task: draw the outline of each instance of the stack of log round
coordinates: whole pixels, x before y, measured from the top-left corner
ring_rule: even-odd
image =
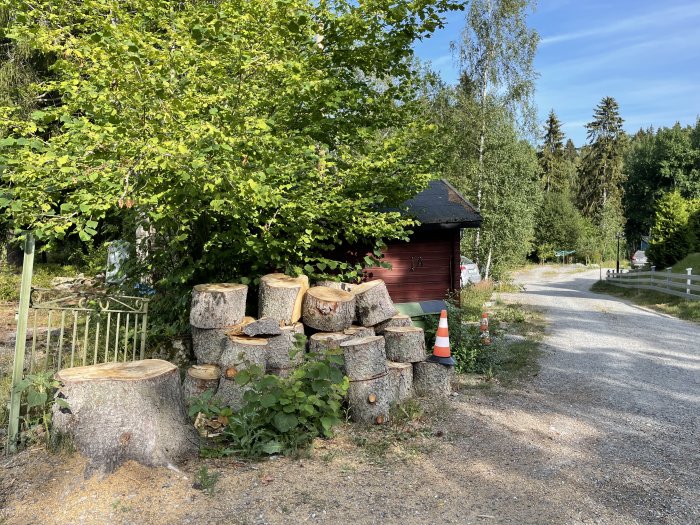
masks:
[[[414,363],[413,377],[414,389],[418,395],[425,395],[446,397],[450,395],[451,391],[451,381],[454,371],[454,367],[448,366],[436,362],[423,361]]]
[[[345,364],[345,370],[350,382],[348,397],[351,417],[356,421],[373,424],[381,424],[388,421],[389,409],[391,403],[384,340],[382,336],[367,336],[369,337],[351,339],[341,343]]]
[[[276,320],[283,325],[292,325],[301,319],[302,312],[302,305],[304,296],[309,287],[309,281],[307,276],[303,275],[296,277],[291,277],[284,274],[274,273],[261,277],[259,288],[259,318],[268,317]]]
[[[302,311],[304,324],[319,331],[328,332],[339,332],[349,328],[352,324],[355,312],[355,298],[353,294],[342,290],[318,286],[309,289],[305,294]]]
[[[281,327],[281,335],[268,338],[266,361],[266,369],[267,373],[284,377],[288,377],[295,366],[301,363],[303,359],[303,352],[298,352],[292,357],[289,353],[294,349],[296,342],[296,336],[304,333],[304,327],[302,323],[295,323],[294,325]]]
[[[385,321],[379,323],[373,327],[376,335],[383,335],[385,329],[389,327],[408,327],[413,326],[411,319],[408,315],[398,314],[390,318]]]
[[[410,326],[411,327],[387,327],[384,332],[384,337],[386,341],[386,350],[387,358],[392,361],[402,363],[412,363],[425,360],[426,356],[426,350],[424,332],[422,328]]]
[[[383,280],[373,280],[361,284],[353,288],[351,293],[355,296],[356,310],[356,316],[359,323],[363,326],[372,326],[387,320],[399,313],[394,306]]]

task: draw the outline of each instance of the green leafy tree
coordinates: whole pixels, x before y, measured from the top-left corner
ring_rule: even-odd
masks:
[[[567,162],[565,158],[564,143],[564,135],[561,129],[561,123],[552,109],[544,126],[545,130],[544,142],[541,149],[538,154],[542,175],[543,188],[545,192],[556,191],[568,191],[569,187],[569,173],[567,169]]]
[[[474,101],[472,126],[477,130],[477,137],[474,143],[477,158],[476,185],[475,199],[477,207],[483,210],[483,202],[487,175],[486,164],[488,123],[493,117],[492,112],[495,108],[499,111],[504,110],[520,121],[526,130],[534,123],[532,99],[536,75],[533,64],[539,38],[536,32],[527,26],[527,13],[533,6],[529,0],[473,0],[470,4],[460,42],[452,44],[459,61],[463,92]],[[481,235],[479,231],[474,238],[474,250],[479,258]]]
[[[586,125],[589,146],[583,159],[579,174],[579,189],[578,194],[579,206],[584,215],[591,217],[602,214],[603,210],[609,207],[608,199],[617,200],[621,197],[621,185],[624,179],[623,164],[623,158],[626,142],[626,136],[622,127],[624,121],[619,114],[619,106],[613,97],[604,97],[594,111],[594,120]]]
[[[691,252],[694,242],[693,235],[689,223],[693,206],[688,200],[684,199],[678,190],[664,194],[655,205],[654,222],[651,231],[650,245],[647,254],[654,264],[661,267],[671,266]]]
[[[105,232],[106,225],[125,225],[122,234],[133,239],[137,225],[150,234],[143,271],[153,274],[157,289],[172,296],[162,312],[186,311],[188,286],[201,281],[251,279],[270,270],[321,275],[340,272],[351,279],[361,266],[347,263],[347,247],[363,244],[376,252],[387,239],[405,238],[412,223],[395,212],[385,212],[421,190],[433,174],[431,152],[423,147],[434,127],[416,116],[419,75],[412,63],[412,43],[441,25],[441,12],[459,5],[449,0],[381,2],[282,0],[161,2],[156,0],[136,0],[127,3],[115,0],[0,0],[0,7],[13,9],[4,36],[18,47],[53,59],[50,76],[32,81],[26,90],[33,99],[51,98],[55,103],[26,115],[17,103],[0,107],[0,164],[5,164],[5,193],[0,203],[17,228],[32,229],[41,240],[77,236],[86,243]]]
[[[577,250],[582,226],[582,217],[567,195],[559,192],[549,192],[544,195],[543,201],[536,214],[535,242],[537,246],[549,246],[556,250]]]

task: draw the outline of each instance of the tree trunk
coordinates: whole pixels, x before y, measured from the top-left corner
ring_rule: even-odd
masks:
[[[350,414],[353,421],[369,424],[383,424],[388,422],[391,401],[388,374],[386,371],[383,375],[367,380],[355,381],[351,381],[348,391],[348,401]]]
[[[177,367],[163,360],[144,360],[124,363],[109,363],[65,369],[58,372],[55,377],[61,384],[57,395],[69,403],[67,409],[54,405],[53,414],[54,431],[69,437],[79,452],[89,460],[86,475],[98,470],[111,472],[130,459],[149,466],[167,466],[177,461],[197,454],[199,444],[194,428],[188,424],[183,396]]]
[[[408,327],[413,326],[411,318],[407,315],[402,314],[398,314],[385,321],[381,322],[374,326],[375,334],[378,335],[383,335],[386,328],[393,327]]]
[[[411,363],[400,363],[387,361],[390,399],[392,404],[398,404],[402,403],[413,396],[413,367]]]
[[[454,372],[454,368],[437,363],[424,361],[413,364],[413,384],[415,392],[419,395],[446,397],[450,395],[451,391],[451,386],[450,382]]]
[[[386,363],[385,342],[384,337],[378,336],[370,336],[370,337],[351,339],[344,342],[340,345],[343,352],[346,374],[351,381],[364,380],[368,380],[372,378],[387,373]]]
[[[186,403],[189,404],[189,398],[198,397],[209,390],[216,394],[221,373],[219,366],[211,364],[204,364],[202,365],[194,365],[187,370],[183,383],[183,390]]]
[[[422,328],[416,327],[390,327],[385,330],[384,336],[386,343],[386,352],[387,358],[391,361],[403,363],[410,363],[422,361],[426,360],[426,349],[424,332]]]
[[[219,284],[203,284],[195,286],[192,293],[192,304],[190,314],[190,324],[195,327],[205,329],[224,328],[241,323],[245,315],[246,302],[248,287],[242,284],[230,283],[223,283]]]
[[[292,325],[301,319],[303,298],[309,287],[308,277],[304,275],[293,277],[278,273],[262,276],[259,287],[259,318],[269,317],[285,325]]]
[[[372,326],[389,319],[399,313],[394,306],[383,280],[378,279],[363,283],[354,288],[352,293],[355,297],[356,303],[356,312],[358,323],[364,326]]]
[[[345,330],[351,326],[355,312],[355,298],[353,294],[340,290],[324,287],[313,287],[308,290],[305,296],[303,306],[303,316],[304,324],[317,330],[328,332],[337,332]]]
[[[486,265],[484,277],[485,281],[489,279],[490,271],[492,256],[492,247],[489,247],[489,250]]]

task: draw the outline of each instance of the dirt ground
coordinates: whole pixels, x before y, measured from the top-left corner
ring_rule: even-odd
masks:
[[[477,383],[466,386],[445,402],[426,401],[425,413],[418,421],[391,427],[366,429],[344,426],[333,440],[318,442],[309,457],[248,463],[230,459],[194,460],[177,470],[153,469],[130,463],[108,476],[83,478],[84,461],[77,455],[51,455],[37,448],[0,461],[0,524],[289,524],[304,523],[355,524],[516,524],[520,525],[637,524],[687,525],[700,523],[700,455],[698,451],[698,405],[700,397],[700,329],[689,323],[666,318],[604,296],[595,296],[585,291],[595,277],[586,273],[544,273],[538,270],[521,277],[526,292],[503,297],[544,308],[549,324],[540,371],[524,382],[508,388]],[[193,487],[202,464],[219,477],[210,495]]]

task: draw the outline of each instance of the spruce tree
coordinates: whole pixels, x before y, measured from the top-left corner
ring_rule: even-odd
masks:
[[[564,144],[563,146],[564,135],[561,129],[561,123],[554,112],[554,110],[551,110],[545,125],[545,134],[543,146],[538,155],[539,160],[542,171],[543,188],[545,192],[565,190],[567,185],[565,168],[564,167]]]

